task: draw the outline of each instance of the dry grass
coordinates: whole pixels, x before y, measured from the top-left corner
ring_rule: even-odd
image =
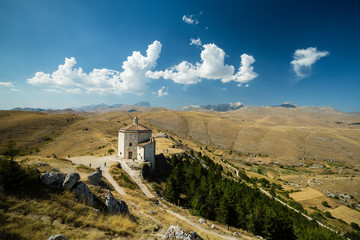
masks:
[[[120,186],[125,187],[129,189],[134,190],[139,188],[138,186],[132,179],[126,171],[121,168],[117,167],[117,164],[114,164],[110,166],[110,173],[113,178],[118,184]]]
[[[131,217],[123,215],[108,215],[94,212],[92,208],[80,203],[74,203],[75,198],[71,193],[67,192],[62,194],[52,193],[48,193],[48,197],[44,199],[20,199],[16,197],[9,196],[1,202],[0,218],[3,222],[0,226],[0,233],[17,236],[21,236],[21,239],[46,239],[51,235],[57,234],[61,233],[69,239],[100,239],[98,238],[108,239],[110,235],[114,237],[119,236],[134,237],[138,234],[137,229],[137,223]]]
[[[82,165],[84,164],[80,164],[78,165],[74,168],[78,171],[86,173],[92,173],[96,170],[95,169],[90,167],[91,166]]]
[[[360,225],[360,212],[349,208],[345,206],[341,206],[329,211],[332,215],[333,216],[335,217],[343,220],[349,224],[352,222],[354,222]]]

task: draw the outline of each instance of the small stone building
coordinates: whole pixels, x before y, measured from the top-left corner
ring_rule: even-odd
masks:
[[[118,133],[118,156],[125,159],[134,159],[141,160],[146,162],[150,162],[153,169],[155,166],[155,141],[153,137],[152,138],[152,133],[151,129],[149,129],[139,124],[138,123],[138,119],[136,116],[132,125],[127,126],[120,129]]]

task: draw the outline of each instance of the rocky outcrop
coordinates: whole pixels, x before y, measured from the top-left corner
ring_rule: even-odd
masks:
[[[206,223],[206,220],[202,218],[200,218],[199,221],[199,223],[204,224]]]
[[[84,182],[80,181],[81,182],[76,183],[72,190],[72,192],[74,192],[78,199],[78,200],[83,202],[96,208],[98,204],[98,200],[96,196],[93,194],[89,188]]]
[[[122,200],[120,199],[119,201],[115,199],[113,195],[110,193],[108,193],[106,197],[106,199],[105,203],[107,207],[107,211],[110,213],[115,214],[119,214],[123,213],[128,214],[129,212],[127,204]]]
[[[165,234],[162,238],[163,239],[175,239],[192,240],[201,240],[202,238],[195,232],[186,232],[176,225],[171,225]]]
[[[89,184],[96,186],[105,187],[103,188],[110,189],[103,181],[102,178],[102,171],[99,166],[99,168],[97,168],[95,172],[94,172],[88,176],[88,180]]]
[[[64,189],[69,190],[80,180],[80,175],[77,173],[71,173],[67,175],[62,185]]]
[[[60,234],[56,235],[54,235],[49,237],[48,240],[67,240],[67,238]]]
[[[61,188],[65,178],[65,175],[62,173],[55,173],[47,171],[46,173],[41,174],[40,179],[42,182],[52,188]]]

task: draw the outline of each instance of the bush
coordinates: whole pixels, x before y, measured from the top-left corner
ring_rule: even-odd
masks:
[[[327,212],[324,212],[324,215],[328,218],[333,218],[333,217],[329,211],[325,211]]]
[[[331,207],[328,203],[327,201],[322,201],[322,203],[321,204],[326,207],[329,208]]]
[[[350,226],[355,230],[360,231],[360,228],[358,224],[354,222],[351,222]]]
[[[39,173],[36,172],[34,168],[30,167],[23,167],[17,162],[0,158],[0,173],[3,177],[3,186],[6,192],[15,193],[28,193],[32,192],[32,190],[36,189],[39,182]]]
[[[113,149],[109,149],[108,152],[111,156],[112,154],[113,153],[116,151]]]

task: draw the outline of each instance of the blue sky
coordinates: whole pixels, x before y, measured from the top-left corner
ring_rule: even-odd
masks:
[[[277,105],[286,102],[307,106],[317,106],[330,105],[342,111],[360,111],[360,69],[359,65],[360,41],[360,3],[356,1],[164,1],[67,1],[34,1],[0,0],[0,110],[18,107],[64,108],[103,103],[110,104],[131,104],[141,101],[149,101],[151,105],[172,108],[193,104],[215,104],[240,101],[246,105]]]

